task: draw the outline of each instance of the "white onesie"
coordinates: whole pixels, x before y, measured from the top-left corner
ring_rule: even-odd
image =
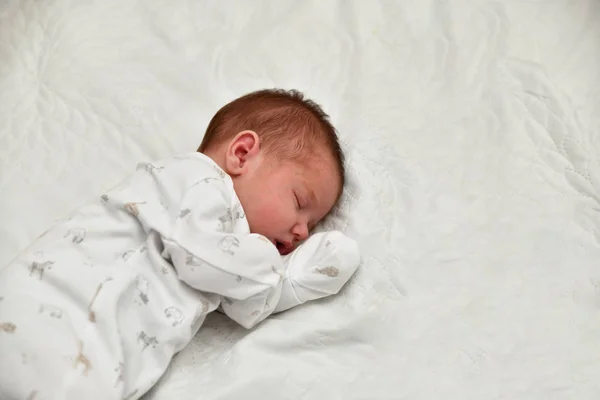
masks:
[[[246,328],[251,328],[272,313],[282,311],[304,302],[337,293],[359,266],[357,244],[337,231],[314,235],[291,255],[282,258],[273,244],[263,236],[251,233],[230,177],[209,158],[199,153],[192,153],[151,164],[139,165],[137,171],[116,188],[104,195],[95,203],[82,207],[70,218],[50,229],[13,262],[0,271],[0,399],[38,400],[53,399],[137,399],[153,386],[165,371],[172,357],[189,343],[209,313],[218,308]]]

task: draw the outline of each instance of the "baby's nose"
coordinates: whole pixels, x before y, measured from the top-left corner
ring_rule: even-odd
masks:
[[[293,233],[295,237],[296,241],[303,241],[307,239],[309,234],[308,228],[306,224],[296,224],[293,230]]]

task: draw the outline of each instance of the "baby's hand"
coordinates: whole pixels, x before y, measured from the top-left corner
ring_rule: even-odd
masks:
[[[360,263],[360,256],[356,242],[338,231],[331,231],[314,234],[291,254],[283,257],[285,272],[281,299],[273,312],[281,312],[308,301],[317,299],[338,293],[355,272]]]

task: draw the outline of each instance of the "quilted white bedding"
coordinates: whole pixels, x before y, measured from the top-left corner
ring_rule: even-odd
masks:
[[[360,242],[365,262],[361,270],[340,296],[273,317],[249,333],[215,314],[145,400],[191,399],[598,399],[600,395],[600,1],[480,1],[328,2],[266,1],[0,0],[0,265],[4,265],[55,220],[117,182],[139,162],[196,148],[210,117],[224,103],[244,93],[263,87],[299,88],[322,104],[336,123],[348,152],[350,182],[344,201],[331,224],[341,227]]]

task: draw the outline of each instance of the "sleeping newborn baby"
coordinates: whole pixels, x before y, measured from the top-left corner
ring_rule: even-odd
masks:
[[[199,151],[156,162],[139,165],[135,173],[96,201],[77,210],[71,217],[47,231],[12,263],[0,271],[0,399],[138,399],[159,380],[173,356],[188,344],[211,311],[219,310],[246,328],[251,328],[270,315],[309,301],[337,293],[358,268],[359,256],[356,244],[338,231],[308,234],[334,207],[344,187],[344,160],[334,129],[320,107],[297,92],[266,90],[249,94],[224,106],[211,120]]]

